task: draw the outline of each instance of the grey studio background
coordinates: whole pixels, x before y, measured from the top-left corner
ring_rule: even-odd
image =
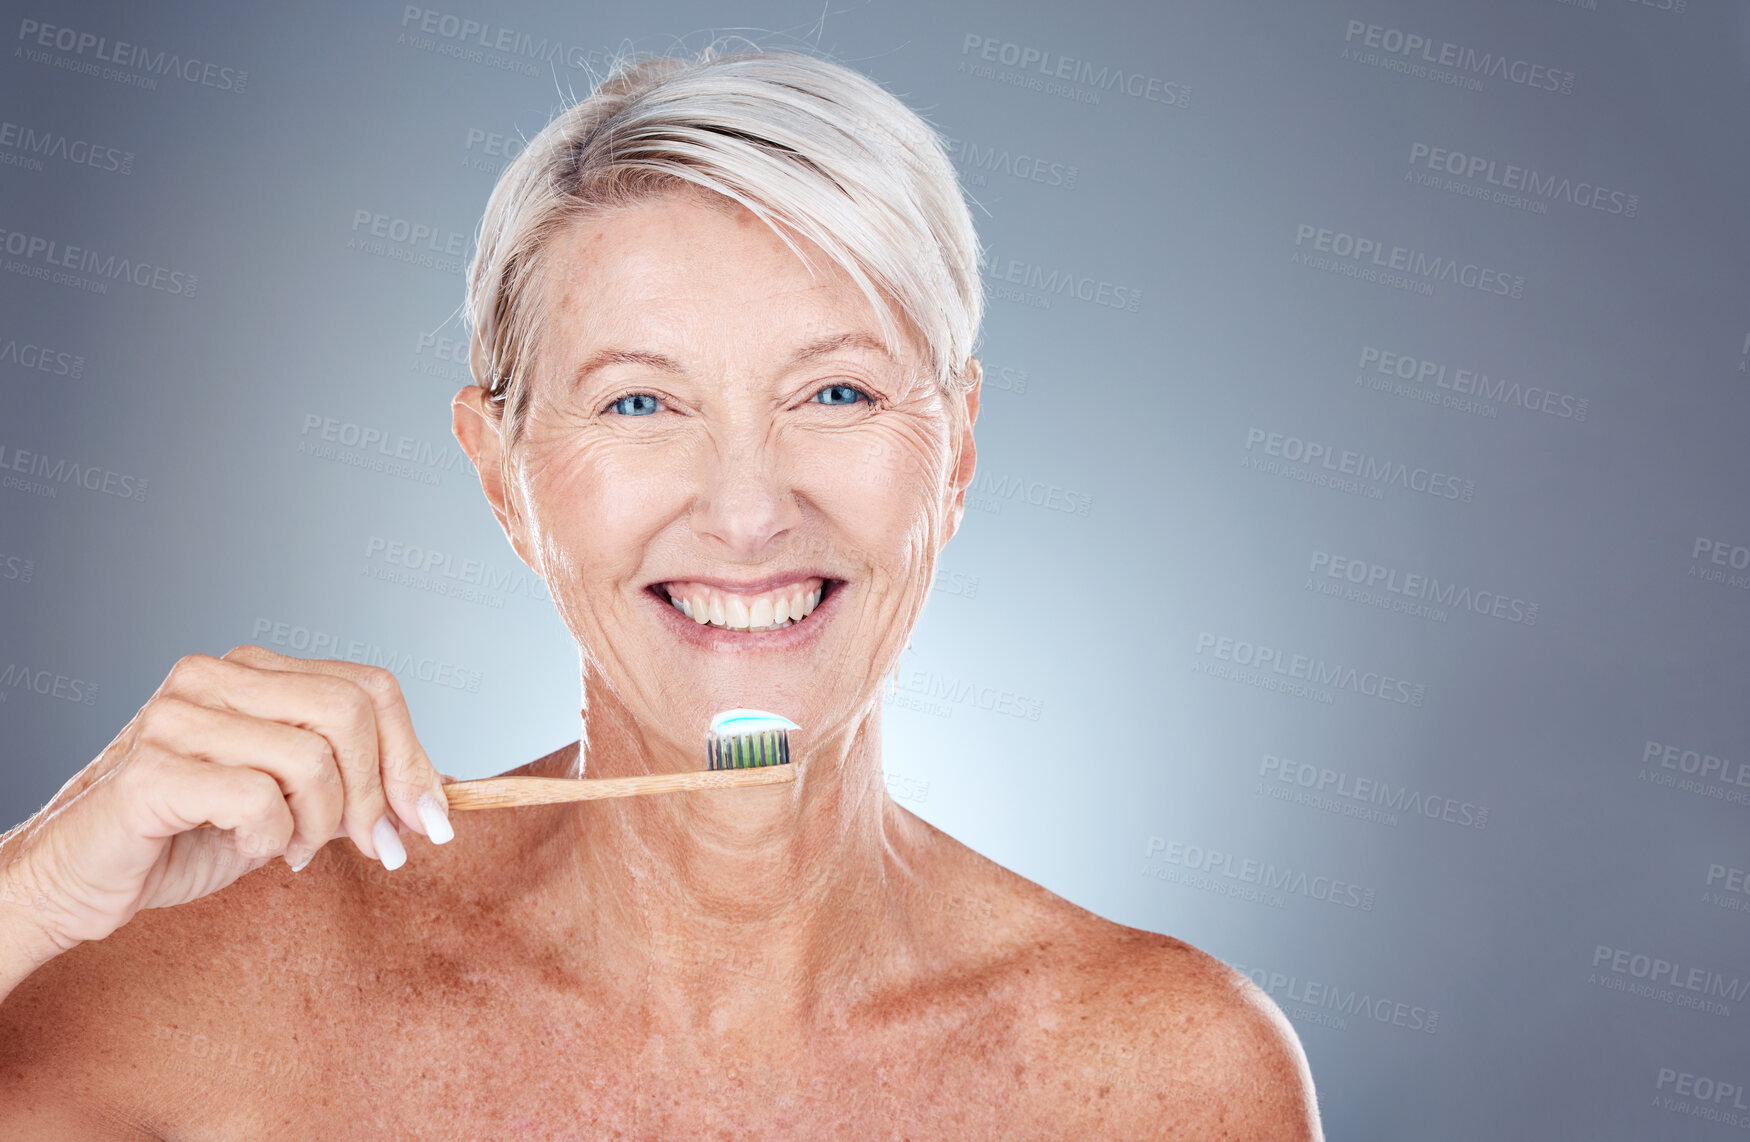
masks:
[[[448,429],[448,399],[466,379],[461,270],[495,173],[618,46],[661,51],[741,28],[767,45],[813,44],[886,84],[950,137],[989,255],[979,476],[884,715],[889,788],[904,806],[1005,865],[1111,920],[1176,935],[1244,968],[1283,1006],[1306,1045],[1332,1139],[1725,1139],[1750,1126],[1750,729],[1743,678],[1750,567],[1745,431],[1750,425],[1750,249],[1744,221],[1750,8],[1716,0],[1110,4],[478,3],[277,6],[7,5],[0,136],[0,817],[22,821],[115,735],[181,655],[254,642],[288,653],[390,664],[438,767],[464,778],[517,766],[576,737],[576,654],[540,583],[514,559]]]

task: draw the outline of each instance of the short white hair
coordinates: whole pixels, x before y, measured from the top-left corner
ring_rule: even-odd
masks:
[[[956,174],[936,129],[875,82],[835,61],[793,51],[740,51],[720,55],[710,46],[693,57],[622,58],[587,97],[561,111],[504,170],[488,202],[466,284],[465,318],[471,326],[470,371],[498,407],[507,461],[528,410],[530,370],[540,334],[544,248],[555,232],[582,216],[693,186],[738,203],[760,217],[808,265],[787,229],[809,240],[846,273],[873,305],[885,343],[898,357],[902,325],[917,333],[928,350],[927,369],[944,392],[962,391],[972,383],[964,371],[982,322],[984,302],[979,242]]]

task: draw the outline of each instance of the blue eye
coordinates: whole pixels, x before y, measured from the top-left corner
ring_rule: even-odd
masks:
[[[611,405],[612,410],[623,415],[639,416],[651,414],[658,410],[659,400],[649,393],[633,393],[620,398]]]
[[[820,403],[831,405],[842,405],[855,403],[859,396],[869,400],[868,394],[854,386],[843,384],[832,384],[824,387],[816,393],[814,399]],[[833,394],[829,399],[821,400],[822,394]]]

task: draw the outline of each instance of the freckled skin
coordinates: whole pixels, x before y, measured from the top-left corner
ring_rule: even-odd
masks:
[[[275,861],[216,894],[179,908],[145,911],[110,937],[50,960],[0,1004],[0,1109],[30,1101],[41,1137],[203,1139],[340,1136],[449,1138],[1318,1139],[1306,1059],[1281,1013],[1241,976],[1183,942],[1104,921],[973,852],[891,801],[882,779],[879,692],[922,608],[938,554],[961,520],[978,396],[946,397],[925,374],[916,336],[888,355],[853,347],[795,364],[794,349],[815,337],[880,331],[866,299],[814,249],[815,277],[748,212],[687,192],[576,223],[553,239],[531,413],[502,485],[498,428],[472,386],[455,398],[455,430],[515,551],[549,583],[559,613],[580,646],[587,750],[573,744],[510,772],[587,777],[703,768],[703,730],[714,712],[737,704],[778,711],[796,722],[794,784],[454,815],[455,841],[438,848],[405,831],[409,862],[393,873],[334,843],[297,875]],[[710,652],[677,639],[647,584],[693,576],[747,581],[797,569],[845,580],[812,640],[783,653]],[[572,383],[578,364],[607,348],[661,353],[677,367],[619,363]],[[958,440],[947,400],[966,401]]]

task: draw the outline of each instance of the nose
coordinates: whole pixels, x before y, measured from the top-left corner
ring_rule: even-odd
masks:
[[[800,509],[775,437],[769,424],[715,435],[714,445],[703,458],[698,493],[691,512],[691,525],[695,534],[713,544],[726,559],[741,562],[757,562],[769,555],[776,540],[796,524]]]

